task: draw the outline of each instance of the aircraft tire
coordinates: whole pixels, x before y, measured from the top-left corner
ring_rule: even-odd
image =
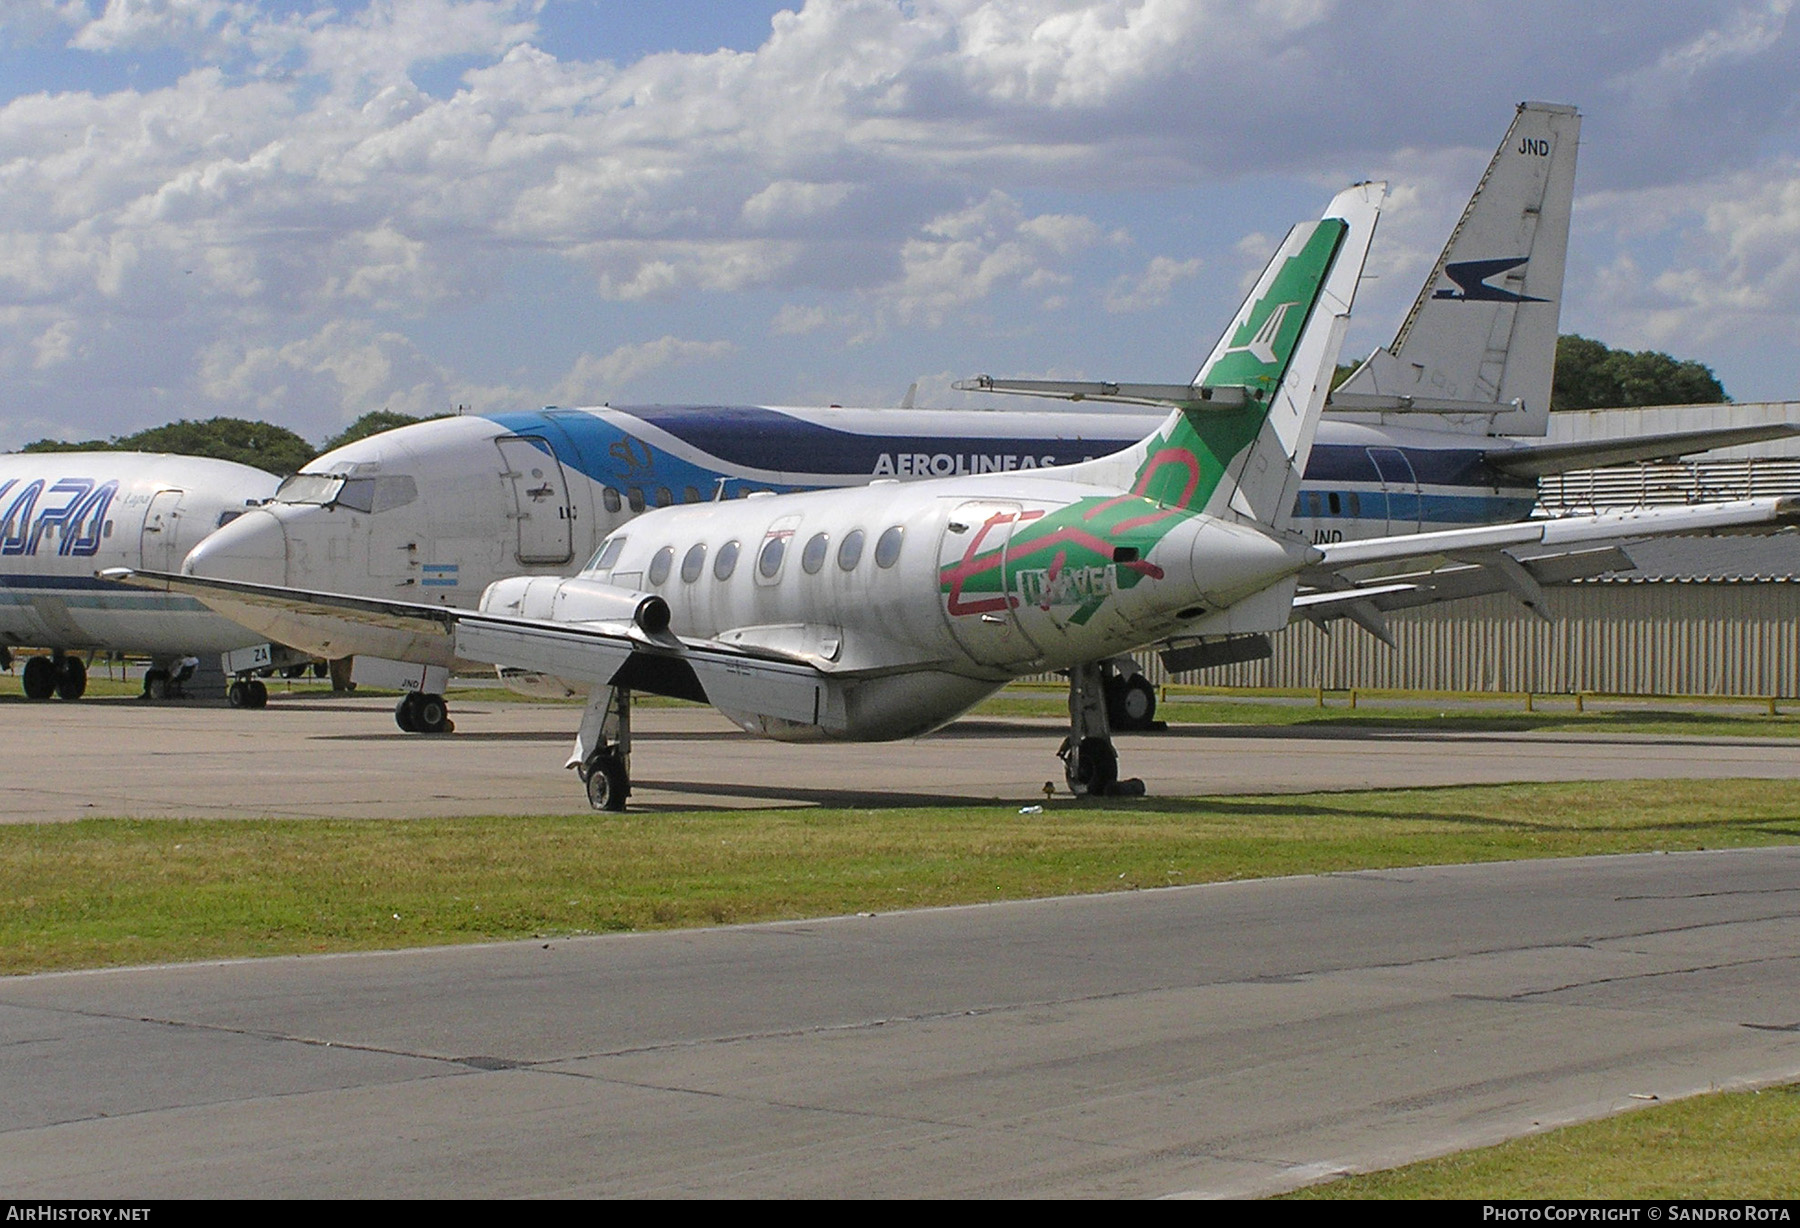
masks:
[[[67,656],[55,664],[55,690],[58,698],[67,701],[76,701],[84,695],[87,683],[87,672],[85,663],[78,658],[71,656]]]
[[[1072,791],[1093,796],[1106,796],[1118,780],[1118,759],[1116,750],[1108,738],[1095,736],[1082,739],[1067,763],[1066,776]]]
[[[610,752],[602,752],[590,758],[586,764],[587,774],[585,779],[587,795],[592,809],[604,812],[621,812],[625,810],[629,786],[629,778],[622,762]]]
[[[56,673],[54,665],[50,657],[36,656],[28,659],[22,668],[21,681],[25,697],[34,700],[48,699],[56,690]]]
[[[414,694],[408,693],[401,698],[395,709],[395,721],[397,725],[403,732],[412,733],[418,732],[416,721],[416,706]]]
[[[1149,730],[1154,726],[1157,701],[1155,688],[1141,673],[1128,678],[1116,676],[1109,677],[1104,685],[1109,723],[1115,732],[1128,732]]]
[[[424,734],[441,734],[449,732],[450,726],[447,703],[441,696],[429,694],[414,695],[414,704],[412,717],[415,731]]]

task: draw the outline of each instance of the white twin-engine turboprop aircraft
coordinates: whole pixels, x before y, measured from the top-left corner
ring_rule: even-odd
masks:
[[[778,739],[874,741],[913,737],[945,724],[1013,678],[1056,669],[1071,674],[1070,731],[1061,753],[1074,793],[1138,792],[1141,782],[1120,782],[1098,663],[1156,640],[1272,633],[1302,610],[1315,617],[1355,611],[1427,587],[1406,579],[1356,583],[1339,569],[1451,554],[1497,572],[1527,601],[1537,593],[1537,575],[1502,549],[1776,523],[1800,512],[1800,501],[1765,500],[1623,517],[1590,517],[1313,545],[1293,525],[1296,498],[1385,188],[1364,183],[1339,194],[1321,220],[1292,230],[1192,383],[1167,395],[1171,412],[1150,436],[1110,457],[1059,467],[674,506],[646,512],[609,536],[579,577],[521,576],[491,584],[475,611],[161,573],[137,581],[184,590],[303,647],[328,642],[350,624],[451,641],[455,657],[548,674],[591,696],[568,766],[577,767],[596,809],[621,809],[630,790],[631,696],[635,690],[711,703],[747,730]]]
[[[421,422],[348,444],[311,461],[268,501],[205,540],[181,567],[198,576],[470,609],[493,581],[525,574],[572,576],[612,533],[648,508],[802,490],[1068,466],[1119,452],[1155,430],[1189,386],[984,379],[977,388],[1114,404],[1098,412],[690,405],[511,410]],[[1318,544],[1522,520],[1536,503],[1538,475],[1759,441],[1792,433],[1788,426],[1743,426],[1562,444],[1545,439],[1581,120],[1571,105],[1521,103],[1394,339],[1330,395],[1287,528]],[[454,669],[451,638],[363,624],[309,644],[330,658],[353,656],[362,682],[404,687],[395,721],[409,732],[440,733],[452,726],[443,692]],[[1114,730],[1153,728],[1156,693],[1132,656],[1104,667]],[[1183,672],[1268,655],[1268,636],[1252,635],[1159,645],[1168,668]],[[1433,593],[1453,581],[1462,595],[1517,589],[1496,569],[1469,568],[1433,579]],[[1377,629],[1380,610],[1419,599],[1419,587],[1334,611]],[[1631,565],[1611,552],[1591,551],[1553,575],[1563,581]],[[509,674],[508,685],[525,691],[556,685],[538,675]],[[1217,336],[1209,308],[1204,343]]]

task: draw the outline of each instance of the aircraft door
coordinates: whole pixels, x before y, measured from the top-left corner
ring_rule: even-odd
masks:
[[[146,509],[140,537],[141,566],[147,571],[177,572],[185,555],[180,543],[180,508],[185,492],[180,490],[161,490],[154,495]]]
[[[1016,665],[1041,656],[1039,648],[1024,634],[1016,616],[1018,598],[1014,593],[1007,552],[1011,534],[1023,508],[1017,502],[982,500],[959,504],[948,518],[940,545],[939,584],[946,620],[958,644],[978,663],[993,665]]]
[[[495,439],[503,460],[502,475],[512,486],[516,508],[519,562],[525,564],[561,564],[572,558],[574,511],[563,469],[546,440],[532,436],[514,436]]]
[[[1387,531],[1389,535],[1418,532],[1421,528],[1422,502],[1416,474],[1404,452],[1393,448],[1368,448],[1367,452],[1379,476],[1386,505]]]

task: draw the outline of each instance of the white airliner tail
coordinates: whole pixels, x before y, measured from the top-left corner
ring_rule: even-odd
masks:
[[[1444,415],[1471,433],[1543,436],[1547,427],[1581,118],[1573,106],[1524,102],[1391,345],[1377,351],[1332,395],[1332,408],[1340,413]]]

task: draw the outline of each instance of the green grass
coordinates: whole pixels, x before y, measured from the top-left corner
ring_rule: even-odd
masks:
[[[361,949],[791,918],[1363,868],[1800,842],[1800,781],[1656,782],[1498,786],[1297,795],[1052,803],[1043,814],[1024,815],[1014,806],[924,809],[751,811],[395,821],[91,820],[68,824],[0,825],[0,973],[204,958]]]
[[[1800,1085],[1702,1096],[1509,1141],[1500,1145],[1312,1187],[1286,1196],[1291,1199],[1800,1199]]]

